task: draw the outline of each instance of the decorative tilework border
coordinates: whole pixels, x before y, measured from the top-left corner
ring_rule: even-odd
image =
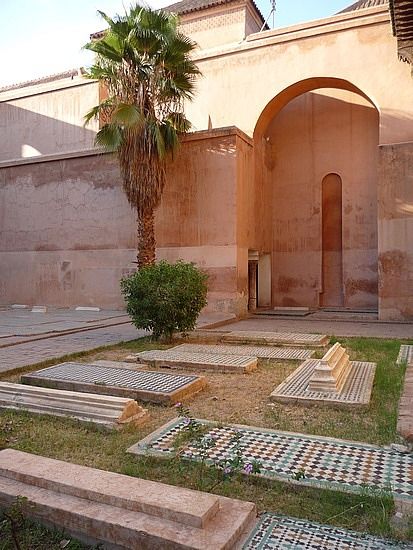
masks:
[[[322,437],[235,425],[220,427],[210,421],[198,420],[202,423],[211,426],[210,434],[217,438],[217,446],[210,451],[209,463],[226,459],[231,450],[229,442],[234,431],[244,432],[244,460],[260,460],[262,469],[259,476],[299,485],[359,494],[371,490],[390,491],[396,500],[413,504],[413,456],[390,449],[361,443]],[[128,449],[131,454],[150,455],[169,459],[174,454],[170,443],[184,426],[183,419],[176,418]],[[181,454],[183,458],[197,461],[195,449],[189,449]],[[294,475],[302,471],[302,464],[305,464],[305,476],[296,482]],[[275,450],[281,457],[273,458]]]
[[[258,523],[243,546],[243,550],[311,550],[315,549],[342,550],[383,550],[392,549],[397,550],[412,549],[413,545],[396,542],[379,538],[369,535],[304,520],[276,514],[267,513],[262,515]]]

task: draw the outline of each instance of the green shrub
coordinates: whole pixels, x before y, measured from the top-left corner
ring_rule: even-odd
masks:
[[[121,280],[121,289],[127,305],[127,311],[131,318],[134,325],[139,329],[153,330],[153,338],[157,340],[162,337],[171,338],[174,331],[185,332],[194,330],[199,313],[207,303],[207,275],[190,263],[178,262],[172,265],[164,260],[156,264],[140,268],[136,273]]]

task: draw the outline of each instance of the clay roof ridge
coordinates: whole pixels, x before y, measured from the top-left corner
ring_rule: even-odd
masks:
[[[39,78],[12,84],[0,87],[0,93],[14,90],[26,87],[33,86],[40,84],[47,83],[66,78],[72,78],[72,80],[74,76],[80,76],[85,72],[83,67],[68,70]]]
[[[229,4],[238,0],[181,0],[159,9],[175,13],[178,15],[183,15],[222,5]],[[265,19],[263,15],[254,0],[246,0],[251,3],[254,9],[260,18],[263,24],[265,23]],[[91,34],[89,39],[96,39],[101,38],[106,29]],[[268,30],[268,24],[264,30]]]
[[[389,0],[359,0],[342,10],[337,13],[340,14],[347,13],[349,12],[356,11],[373,7],[377,7],[387,5],[389,2]]]

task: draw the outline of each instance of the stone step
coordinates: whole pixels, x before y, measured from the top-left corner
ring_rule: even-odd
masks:
[[[0,451],[0,505],[8,505],[16,496],[25,496],[34,506],[28,508],[28,514],[38,521],[45,520],[78,536],[100,543],[112,545],[117,548],[150,550],[154,548],[222,550],[233,548],[246,534],[255,522],[256,512],[254,504],[114,473],[94,469],[9,449]]]
[[[315,352],[315,350],[298,349],[282,347],[265,346],[233,345],[226,345],[182,344],[172,348],[175,351],[197,353],[213,353],[223,355],[235,355],[255,357],[265,359],[297,361],[305,360],[311,357]],[[136,354],[129,356],[131,360],[136,359]]]
[[[168,373],[148,371],[138,371],[130,369],[100,366],[92,364],[67,362],[23,375],[20,380],[26,384],[72,391],[124,397],[140,401],[171,405],[179,401],[186,399],[202,390],[206,385],[206,379],[200,376],[192,375],[173,375]]]
[[[327,345],[330,339],[325,335],[285,332],[272,332],[250,331],[234,331],[224,334],[221,338],[221,342],[228,343],[258,345],[283,346],[305,346],[313,348],[316,347],[323,347]]]
[[[156,368],[166,367],[171,368],[210,370],[217,372],[232,373],[236,372],[241,373],[251,372],[257,368],[257,358],[255,357],[232,355],[227,355],[212,353],[202,353],[182,352],[179,350],[170,349],[166,350],[156,350],[146,351],[136,354],[136,361],[146,363]]]
[[[125,424],[131,424],[140,425],[146,422],[149,418],[147,410],[142,408],[136,401],[122,397],[100,396],[92,394],[42,388],[6,382],[0,382],[0,409],[17,410],[22,410],[34,413],[73,418],[85,422],[90,422],[110,428],[117,428]]]

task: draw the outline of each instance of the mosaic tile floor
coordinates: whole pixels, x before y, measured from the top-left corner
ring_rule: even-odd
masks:
[[[409,364],[413,363],[413,345],[401,345],[398,357],[396,363],[399,364],[406,362],[408,364]]]
[[[413,545],[408,543],[405,544],[382,539],[375,537],[316,523],[280,515],[267,513],[263,515],[243,546],[243,550],[381,550],[392,549],[397,550],[412,549]]]
[[[346,407],[363,406],[369,405],[376,366],[374,363],[359,362],[351,362],[351,370],[349,370],[348,377],[340,393],[327,393],[308,390],[308,385],[311,377],[318,362],[317,360],[308,360],[300,366],[277,387],[270,395],[271,400],[286,403],[296,402],[300,404],[322,403],[327,404]]]
[[[139,399],[145,400],[145,392],[154,394],[169,395],[185,388],[203,379],[195,375],[174,375],[166,373],[149,371],[138,371],[130,369],[107,367],[83,363],[67,362],[27,374],[21,377],[22,382],[34,385],[42,385],[42,381],[47,382],[47,387],[58,387],[62,389],[74,389],[74,391],[87,391],[92,387],[99,391],[94,393],[110,393],[111,388],[116,388],[136,391]]]
[[[180,368],[205,369],[223,372],[249,372],[257,368],[257,358],[243,355],[221,355],[213,353],[197,353],[176,351],[172,349],[170,350],[153,350],[141,352],[137,354],[137,360],[141,362],[149,364],[155,367],[160,367],[167,366]]]
[[[215,353],[223,355],[240,355],[249,356],[266,359],[303,361],[311,357],[315,352],[315,350],[298,349],[283,347],[261,346],[252,346],[246,345],[242,346],[232,345],[215,345],[193,344],[182,344],[172,349],[183,352],[202,353]]]
[[[304,345],[318,347],[327,345],[329,340],[326,335],[300,333],[286,332],[274,332],[252,331],[233,331],[223,335],[221,342],[226,343],[268,345],[290,345],[294,346],[299,345]]]
[[[368,487],[392,492],[395,498],[413,503],[413,455],[404,453],[388,448],[329,438],[275,431],[245,426],[216,426],[206,421],[200,421],[212,427],[208,434],[215,439],[216,444],[209,452],[210,462],[227,460],[233,452],[233,436],[237,432],[242,435],[240,442],[244,460],[261,462],[261,471],[259,476],[298,483],[304,485],[348,492],[363,492]],[[175,437],[185,427],[185,419],[176,418],[127,450],[135,454],[150,454],[167,458],[173,455],[172,445]],[[189,445],[182,455],[186,459],[197,460],[198,451]],[[300,475],[300,481],[294,480]]]

